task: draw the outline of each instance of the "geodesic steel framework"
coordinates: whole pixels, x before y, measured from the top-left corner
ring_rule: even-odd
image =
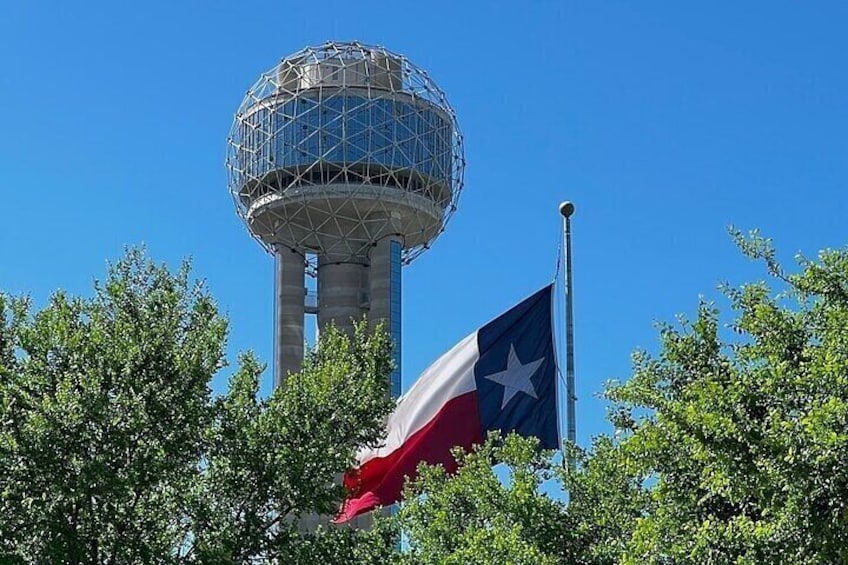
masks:
[[[251,232],[270,253],[285,247],[306,257],[319,256],[341,262],[366,258],[377,241],[389,235],[402,239],[404,264],[409,262],[430,246],[456,210],[463,183],[464,164],[463,141],[454,113],[443,91],[420,69],[403,56],[379,47],[357,43],[329,42],[317,47],[306,47],[264,73],[248,91],[237,112],[228,141],[227,165],[230,191],[239,214]]]

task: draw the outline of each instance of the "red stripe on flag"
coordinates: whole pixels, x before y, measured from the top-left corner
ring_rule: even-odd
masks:
[[[345,474],[344,483],[353,496],[345,501],[339,515],[333,522],[343,523],[378,506],[390,505],[400,500],[406,475],[413,479],[417,474],[416,470],[419,463],[440,464],[450,473],[455,472],[457,464],[449,451],[458,446],[470,451],[472,445],[482,443],[482,433],[477,404],[476,390],[453,398],[444,405],[432,420],[414,434],[395,451],[386,456],[369,460],[364,465]]]

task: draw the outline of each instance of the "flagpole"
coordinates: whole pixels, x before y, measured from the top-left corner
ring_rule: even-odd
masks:
[[[563,218],[565,264],[566,270],[566,294],[565,299],[566,311],[565,315],[566,321],[566,396],[567,438],[570,443],[576,443],[576,428],[575,407],[576,401],[574,367],[574,338],[573,315],[573,283],[572,268],[571,217],[575,210],[574,204],[568,200],[559,205],[559,211]],[[573,457],[568,457],[568,466],[573,468],[574,462]]]

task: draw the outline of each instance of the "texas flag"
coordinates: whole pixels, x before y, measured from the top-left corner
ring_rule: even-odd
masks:
[[[465,338],[424,371],[412,388],[399,399],[395,411],[388,417],[386,438],[381,447],[365,449],[358,453],[358,467],[346,473],[344,483],[351,493],[335,522],[341,523],[378,506],[390,505],[400,500],[405,477],[414,477],[419,463],[441,464],[451,473],[457,468],[450,449],[459,446],[467,450],[482,442],[489,430],[514,431],[521,435],[538,437],[542,448],[555,449],[559,447],[556,375],[557,371],[552,331],[552,284],[534,294]]]

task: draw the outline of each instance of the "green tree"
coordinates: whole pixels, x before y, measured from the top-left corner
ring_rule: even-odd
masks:
[[[568,492],[568,501],[562,520],[565,540],[562,549],[562,562],[571,564],[602,565],[617,564],[635,528],[636,521],[651,509],[649,493],[645,487],[645,476],[641,474],[638,457],[633,457],[608,435],[595,438],[591,450],[583,450],[573,446],[566,446],[576,464],[571,468],[561,466],[557,468],[557,476],[563,489]]]
[[[399,559],[409,565],[487,563],[523,564],[550,563],[609,565],[618,562],[638,518],[647,508],[648,498],[640,480],[636,479],[634,462],[628,462],[609,438],[599,437],[591,454],[575,448],[571,450],[578,465],[574,470],[565,469],[550,452],[539,452],[537,439],[511,434],[503,438],[493,432],[486,442],[468,454],[455,452],[459,467],[455,475],[448,475],[441,466],[421,465],[417,478],[406,485],[404,506],[395,520],[396,527],[403,528],[409,547]],[[547,496],[540,487],[546,482],[555,490],[557,484],[569,491],[568,502]]]
[[[702,302],[694,322],[683,320],[678,327],[666,326],[661,329],[662,350],[656,358],[641,352],[635,356],[635,374],[629,381],[608,391],[608,396],[618,404],[618,424],[628,437],[620,444],[620,455],[638,461],[637,475],[655,479],[650,489],[651,502],[644,516],[638,519],[621,561],[625,563],[848,563],[848,306],[848,250],[823,251],[816,262],[800,258],[800,273],[788,274],[779,266],[771,243],[755,234],[747,238],[736,232],[736,239],[745,254],[763,261],[782,289],[777,293],[764,282],[724,289],[737,316],[734,322],[722,329],[716,307]]]
[[[6,553],[28,562],[105,562],[152,561],[171,550],[182,503],[180,495],[192,481],[203,450],[203,434],[210,420],[208,380],[221,365],[226,326],[210,297],[189,281],[187,267],[173,277],[166,269],[146,263],[137,251],[112,267],[106,282],[96,285],[94,299],[79,299],[57,292],[43,310],[32,315],[28,299],[0,297],[0,500],[0,543]]]
[[[562,503],[540,492],[540,483],[553,478],[550,453],[538,451],[538,440],[509,435],[504,440],[493,433],[482,446],[467,454],[459,450],[454,453],[460,466],[454,476],[447,475],[441,466],[421,465],[417,478],[407,484],[404,495],[405,502],[396,519],[407,537],[409,547],[402,558],[409,564],[537,564],[556,563],[563,542]],[[502,465],[508,475],[504,483],[495,471],[492,465]]]
[[[286,387],[261,400],[256,396],[262,367],[251,354],[242,355],[225,395],[212,397],[209,380],[223,367],[227,324],[203,285],[192,280],[186,264],[176,274],[149,261],[141,251],[133,251],[111,268],[105,281],[96,284],[93,298],[83,299],[56,293],[45,307],[34,314],[27,298],[0,297],[0,563],[154,563],[161,562],[242,563],[258,559],[283,562],[303,562],[321,559],[327,563],[385,560],[394,549],[392,531],[358,532],[330,527],[308,534],[297,533],[296,518],[305,513],[333,514],[344,495],[334,479],[352,463],[357,447],[377,441],[392,403],[386,390],[391,364],[389,339],[382,332],[368,333],[362,324],[351,341],[332,328],[322,333],[320,348],[308,357],[303,372],[290,376]]]
[[[298,533],[296,518],[308,514],[334,515],[346,493],[335,479],[353,464],[357,447],[377,443],[384,433],[383,420],[393,406],[388,391],[388,376],[391,371],[390,341],[382,331],[368,336],[365,324],[358,324],[353,340],[331,327],[322,332],[319,348],[307,356],[302,373],[290,374],[285,384],[264,401],[257,398],[261,368],[251,356],[242,356],[240,369],[231,380],[228,394],[215,401],[213,423],[208,429],[207,465],[199,475],[186,528],[189,555],[195,554],[203,562],[244,562],[257,558],[279,558],[283,563],[319,560],[331,563],[346,563],[375,547],[390,550],[391,541],[372,532],[358,534],[347,528],[324,527],[314,534]],[[355,547],[359,538],[370,547]]]

